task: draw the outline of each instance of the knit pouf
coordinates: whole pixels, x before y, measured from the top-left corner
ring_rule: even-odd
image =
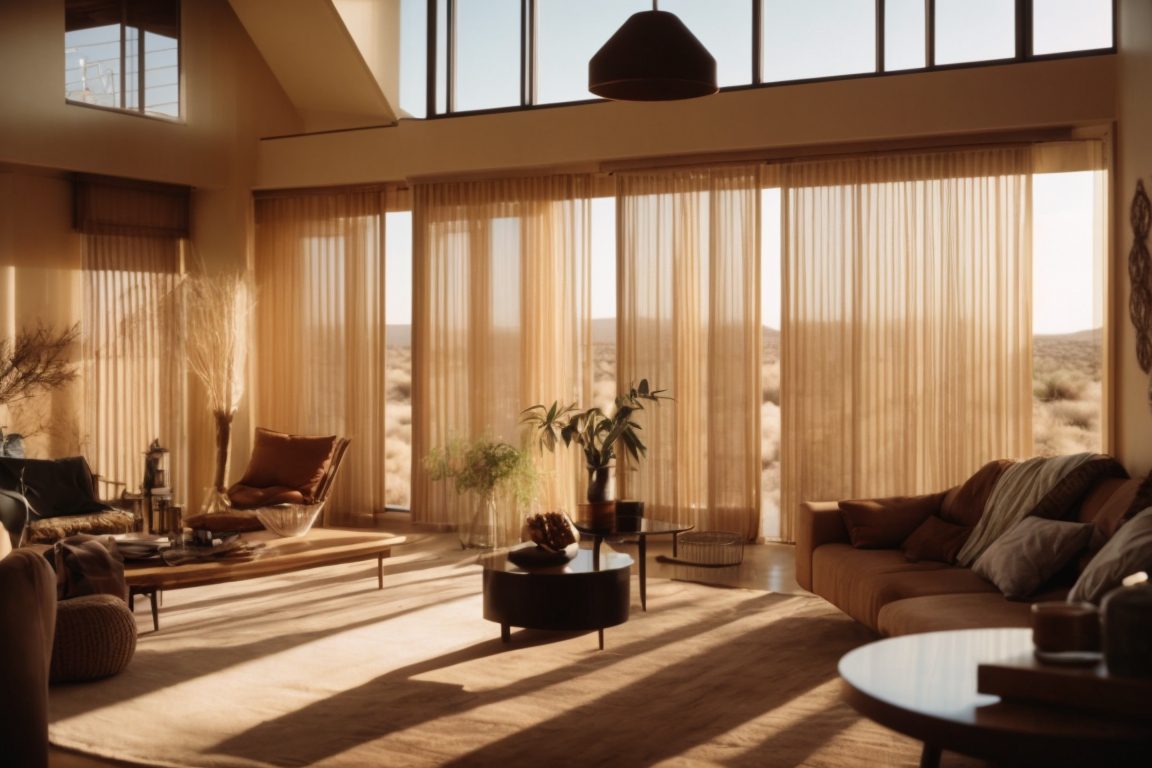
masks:
[[[49,679],[53,683],[87,681],[106,677],[119,673],[128,665],[136,649],[137,633],[135,618],[123,600],[111,595],[99,594],[66,599],[58,603],[55,634]]]

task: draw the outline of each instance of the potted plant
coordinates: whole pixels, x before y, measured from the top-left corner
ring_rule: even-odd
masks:
[[[592,525],[599,526],[614,514],[614,503],[608,498],[607,487],[610,469],[618,456],[625,465],[630,461],[637,463],[645,456],[647,449],[639,434],[641,427],[632,417],[648,403],[658,404],[660,400],[669,399],[664,390],[652,388],[647,379],[641,379],[638,385],[630,385],[628,391],[615,398],[613,412],[608,415],[598,407],[580,410],[575,403],[562,407],[557,400],[549,406],[539,404],[523,410],[521,420],[536,433],[536,442],[541,450],[554,451],[559,440],[566,446],[577,444],[583,452],[588,476],[587,502],[591,506],[590,515]]]
[[[458,438],[451,440],[446,447],[434,447],[424,459],[424,465],[433,481],[452,479],[457,493],[473,493],[477,495],[477,502],[471,519],[466,526],[460,526],[461,547],[492,548],[499,545],[499,533],[503,528],[498,522],[495,499],[497,492],[505,492],[522,505],[526,505],[535,497],[539,474],[529,456],[509,443],[489,437],[483,437],[471,442]]]

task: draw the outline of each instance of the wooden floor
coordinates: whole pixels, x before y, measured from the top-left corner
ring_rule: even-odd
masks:
[[[793,546],[779,544],[745,545],[740,565],[712,568],[659,562],[659,555],[671,556],[671,540],[666,536],[653,536],[648,541],[648,577],[689,580],[734,588],[745,588],[792,594],[805,593],[795,581]],[[407,514],[388,513],[365,521],[365,525],[409,537],[409,543],[400,546],[408,549],[443,545],[443,537],[454,538],[455,533],[434,533],[410,524]],[[105,768],[123,764],[88,757],[54,749],[50,755],[49,765],[53,768]],[[151,622],[143,601],[137,613],[138,626],[142,632],[151,630]],[[636,556],[636,544],[626,541],[610,543],[611,548]],[[385,560],[385,575],[389,563]]]

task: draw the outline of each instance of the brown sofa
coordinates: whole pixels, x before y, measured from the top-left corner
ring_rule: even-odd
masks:
[[[968,567],[956,566],[954,558],[912,560],[906,550],[910,535],[896,543],[850,531],[851,518],[838,502],[805,502],[799,509],[795,563],[798,584],[822,597],[864,625],[884,636],[952,629],[987,627],[1028,627],[1031,602],[1064,599],[1086,562],[1129,516],[1142,480],[1129,478],[1109,457],[1102,457],[1077,487],[1064,482],[1063,510],[1046,498],[1045,518],[1094,523],[1091,544],[1031,594],[1008,600],[997,586]],[[978,520],[990,483],[1007,462],[989,464],[964,484],[937,495],[844,503],[874,507],[874,519],[904,515],[912,521],[919,512],[908,512],[910,507],[929,508],[939,518],[952,521],[958,531]]]

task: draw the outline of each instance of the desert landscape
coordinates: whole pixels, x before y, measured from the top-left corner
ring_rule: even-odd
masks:
[[[1034,337],[1033,394],[1034,453],[1038,455],[1062,454],[1100,450],[1102,331],[1095,330],[1063,335]],[[411,451],[411,353],[409,328],[389,328],[387,431],[387,505],[401,507],[409,506]],[[762,357],[761,441],[763,517],[773,521],[778,515],[779,486],[780,380],[779,331],[765,328],[763,332]],[[615,390],[615,345],[612,341],[610,322],[597,321],[593,332],[594,400],[603,407],[611,403]]]

